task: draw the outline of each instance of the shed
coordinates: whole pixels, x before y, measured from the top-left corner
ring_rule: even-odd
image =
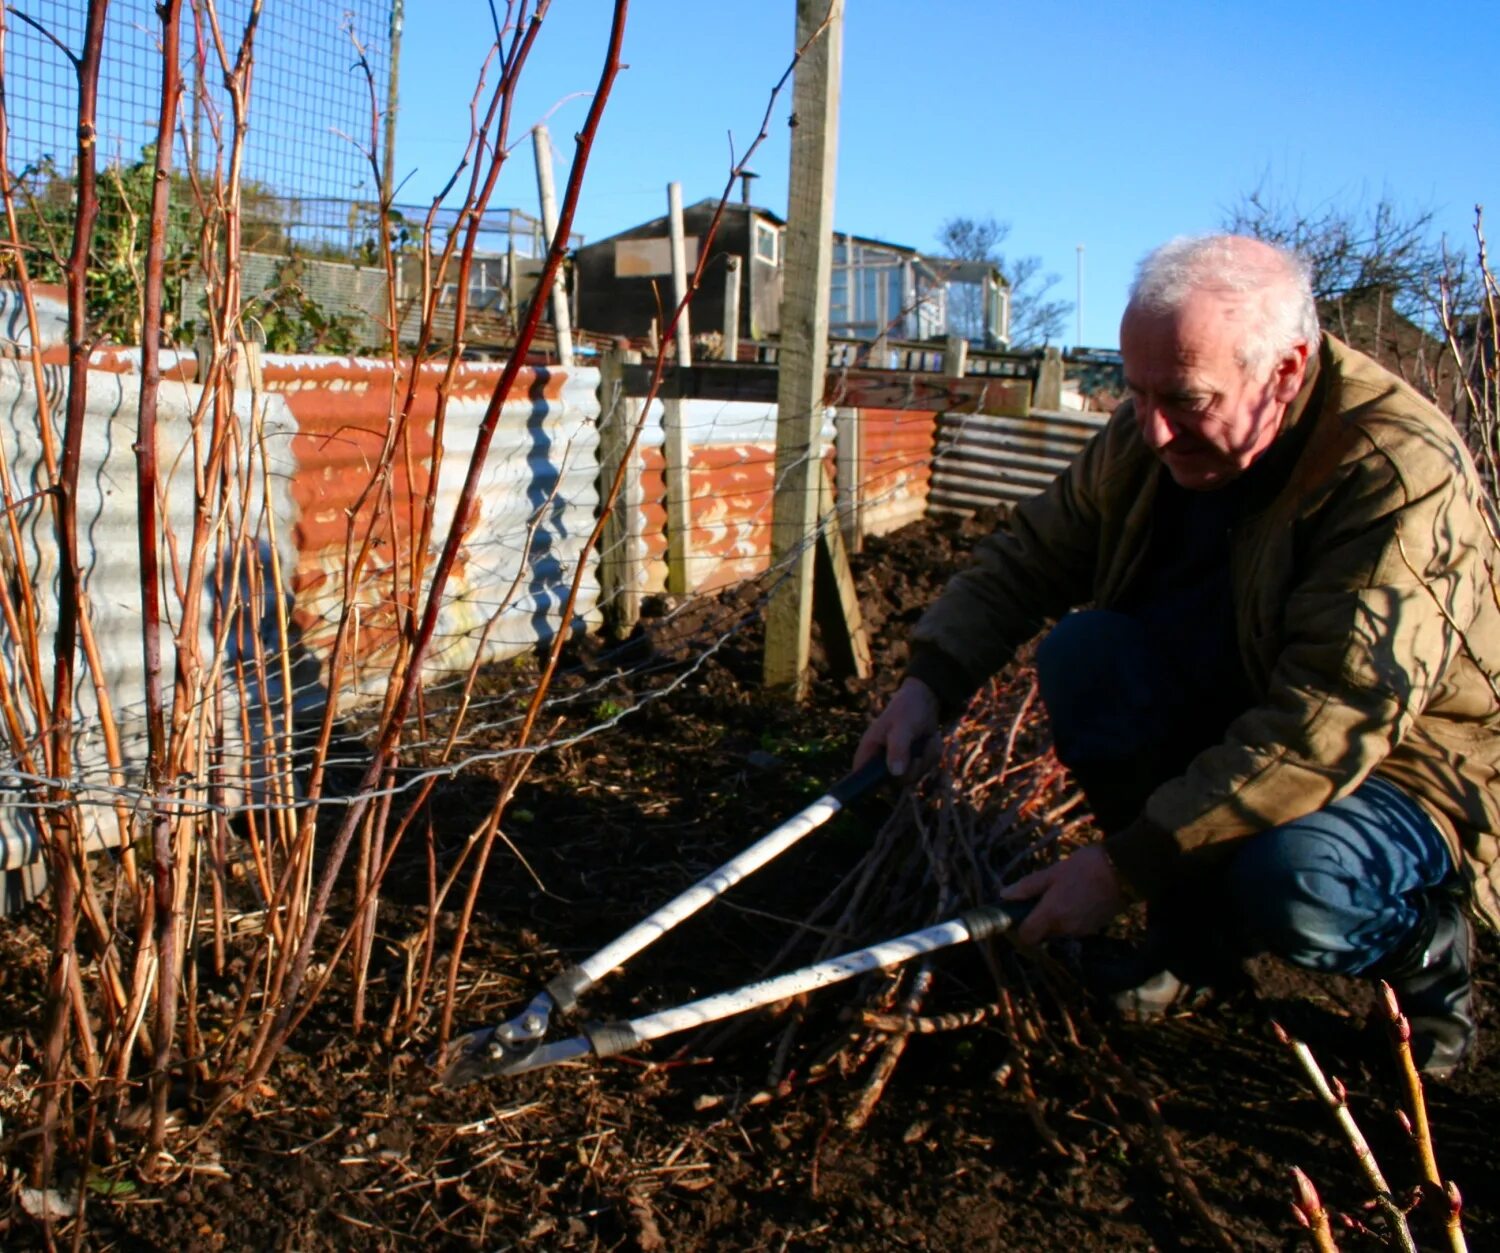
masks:
[[[579,327],[595,333],[635,337],[649,336],[653,322],[665,328],[674,306],[668,217],[663,216],[579,248],[575,254]],[[723,330],[729,255],[740,258],[740,336],[760,340],[775,335],[779,329],[783,219],[770,211],[743,203],[726,204],[690,318],[699,332]],[[697,265],[700,247],[718,207],[718,201],[705,199],[683,208],[687,266],[690,273]]]

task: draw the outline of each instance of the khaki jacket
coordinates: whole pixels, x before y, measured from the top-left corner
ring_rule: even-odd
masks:
[[[1494,576],[1497,553],[1490,510],[1471,459],[1448,419],[1399,380],[1338,340],[1327,335],[1277,439],[1291,469],[1252,503],[1231,539],[1239,650],[1258,700],[1181,774],[1157,788],[1139,821],[1107,838],[1105,848],[1129,887],[1150,898],[1167,888],[1179,858],[1304,816],[1351,792],[1373,771],[1401,787],[1434,817],[1470,883],[1478,914],[1500,927],[1500,613]],[[967,695],[1050,620],[1085,602],[1112,608],[1148,551],[1159,464],[1140,436],[1128,401],[1066,471],[1044,493],[1016,507],[1004,526],[977,546],[972,567],[955,577],[914,629],[912,670],[950,704]]]

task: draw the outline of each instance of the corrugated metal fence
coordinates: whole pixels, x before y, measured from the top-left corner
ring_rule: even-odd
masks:
[[[1101,413],[1032,410],[1028,417],[1000,417],[981,414],[944,414],[939,417],[933,467],[930,506],[934,512],[970,514],[982,509],[1012,505],[1040,492],[1076,457],[1090,438],[1104,428],[1109,415]]]
[[[279,768],[264,762],[265,709],[319,710],[330,699],[343,709],[385,691],[404,627],[422,606],[435,555],[444,541],[482,417],[503,367],[460,363],[440,403],[441,364],[419,368],[363,359],[266,355],[250,387],[236,392],[201,601],[197,650],[212,663],[205,704],[225,780],[193,782],[182,795],[238,797]],[[554,637],[577,562],[588,562],[571,629],[597,624],[603,607],[597,555],[582,554],[601,499],[599,370],[523,369],[501,412],[474,514],[447,589],[423,678],[435,685],[477,661],[521,654]],[[100,841],[125,825],[144,779],[144,703],[134,441],[140,395],[137,352],[106,348],[95,355],[90,377],[78,522],[97,674],[79,659],[72,793],[94,811]],[[1043,487],[1105,422],[1102,415],[1037,412],[1026,418],[941,414],[920,409],[827,409],[822,433],[830,485],[835,481],[835,441],[851,441],[837,474],[843,507],[855,509],[861,534],[882,534],[934,510],[963,511],[1015,501]],[[776,430],[774,402],[682,399],[675,420],[686,439],[691,590],[704,593],[758,574],[769,566]],[[59,317],[51,294],[42,299],[44,402],[11,297],[0,293],[9,342],[0,349],[0,436],[18,544],[0,543],[3,577],[34,589],[43,633],[55,625],[57,558],[40,432],[44,410],[55,440],[67,398]],[[211,406],[188,355],[172,358],[160,395],[158,459],[162,468],[164,656],[173,657],[173,630],[183,619],[183,562],[204,507],[204,423]],[[668,586],[664,404],[655,400],[645,414],[628,510],[637,553],[634,588],[646,594]],[[14,746],[0,766],[0,865],[13,868],[34,858],[39,834],[22,798],[36,781]],[[26,663],[21,643],[7,631],[0,654],[13,708],[25,708]],[[228,679],[251,655],[276,660],[253,685]],[[393,420],[413,383],[411,418],[398,440]],[[349,637],[342,669],[330,672],[341,622]],[[112,758],[100,728],[112,716],[120,744]],[[43,644],[39,685],[50,686],[50,649]],[[21,731],[34,744],[46,737],[39,719]]]
[[[208,438],[212,400],[198,384],[169,380],[160,387],[157,454],[160,467],[164,688],[170,689],[195,526],[207,538],[195,650],[205,663],[194,705],[221,775],[184,784],[180,804],[236,803],[222,792],[263,776],[264,710],[286,709],[285,680],[291,681],[297,714],[322,708],[332,691],[340,708],[385,692],[401,627],[423,604],[435,556],[445,538],[476,435],[502,367],[460,365],[439,427],[438,366],[419,370],[411,419],[384,476],[376,473],[408,375],[386,363],[350,359],[267,357],[261,390],[239,389],[220,441]],[[423,678],[435,684],[481,660],[516,655],[553,636],[597,508],[597,370],[524,369],[502,408],[471,522],[447,589]],[[77,510],[81,563],[91,634],[77,664],[72,773],[59,783],[83,804],[90,837],[110,844],[144,780],[145,698],[135,453],[141,383],[128,355],[105,352],[90,373]],[[24,744],[40,745],[48,732],[28,691],[50,691],[59,561],[41,435],[60,436],[68,379],[60,365],[42,365],[43,393],[27,356],[0,356],[0,439],[14,528],[0,545],[0,572],[15,596],[22,581],[35,593],[38,650],[7,629],[0,647],[9,707],[32,719],[19,733]],[[34,859],[39,832],[24,794],[40,779],[34,753],[15,742],[0,765],[0,865],[8,869]],[[595,561],[589,558],[572,625],[596,623],[599,588]],[[329,673],[340,620],[348,622],[344,668]],[[214,444],[225,451],[216,475],[204,474]],[[103,727],[118,727],[118,751],[111,753]]]

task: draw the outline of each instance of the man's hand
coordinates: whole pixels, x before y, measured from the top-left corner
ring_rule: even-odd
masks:
[[[860,741],[854,760],[856,770],[883,751],[890,774],[897,779],[905,778],[913,765],[913,754],[919,746],[931,752],[936,749],[939,729],[939,701],[933,690],[917,678],[906,678],[884,710],[871,724]]]
[[[1101,846],[1094,845],[1078,850],[1061,861],[1027,875],[998,893],[1003,900],[1036,900],[1036,905],[1016,933],[1017,943],[1030,947],[1052,937],[1075,937],[1096,933],[1127,906],[1127,899],[1117,872]]]

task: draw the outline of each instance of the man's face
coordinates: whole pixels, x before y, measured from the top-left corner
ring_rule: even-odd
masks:
[[[1242,368],[1235,351],[1244,334],[1245,318],[1253,315],[1253,305],[1243,298],[1204,292],[1192,294],[1180,309],[1163,315],[1128,307],[1120,329],[1125,379],[1143,438],[1180,486],[1193,490],[1213,490],[1239,475],[1268,450],[1276,437],[1287,405],[1297,394],[1305,372],[1307,349],[1304,345],[1253,374]]]

